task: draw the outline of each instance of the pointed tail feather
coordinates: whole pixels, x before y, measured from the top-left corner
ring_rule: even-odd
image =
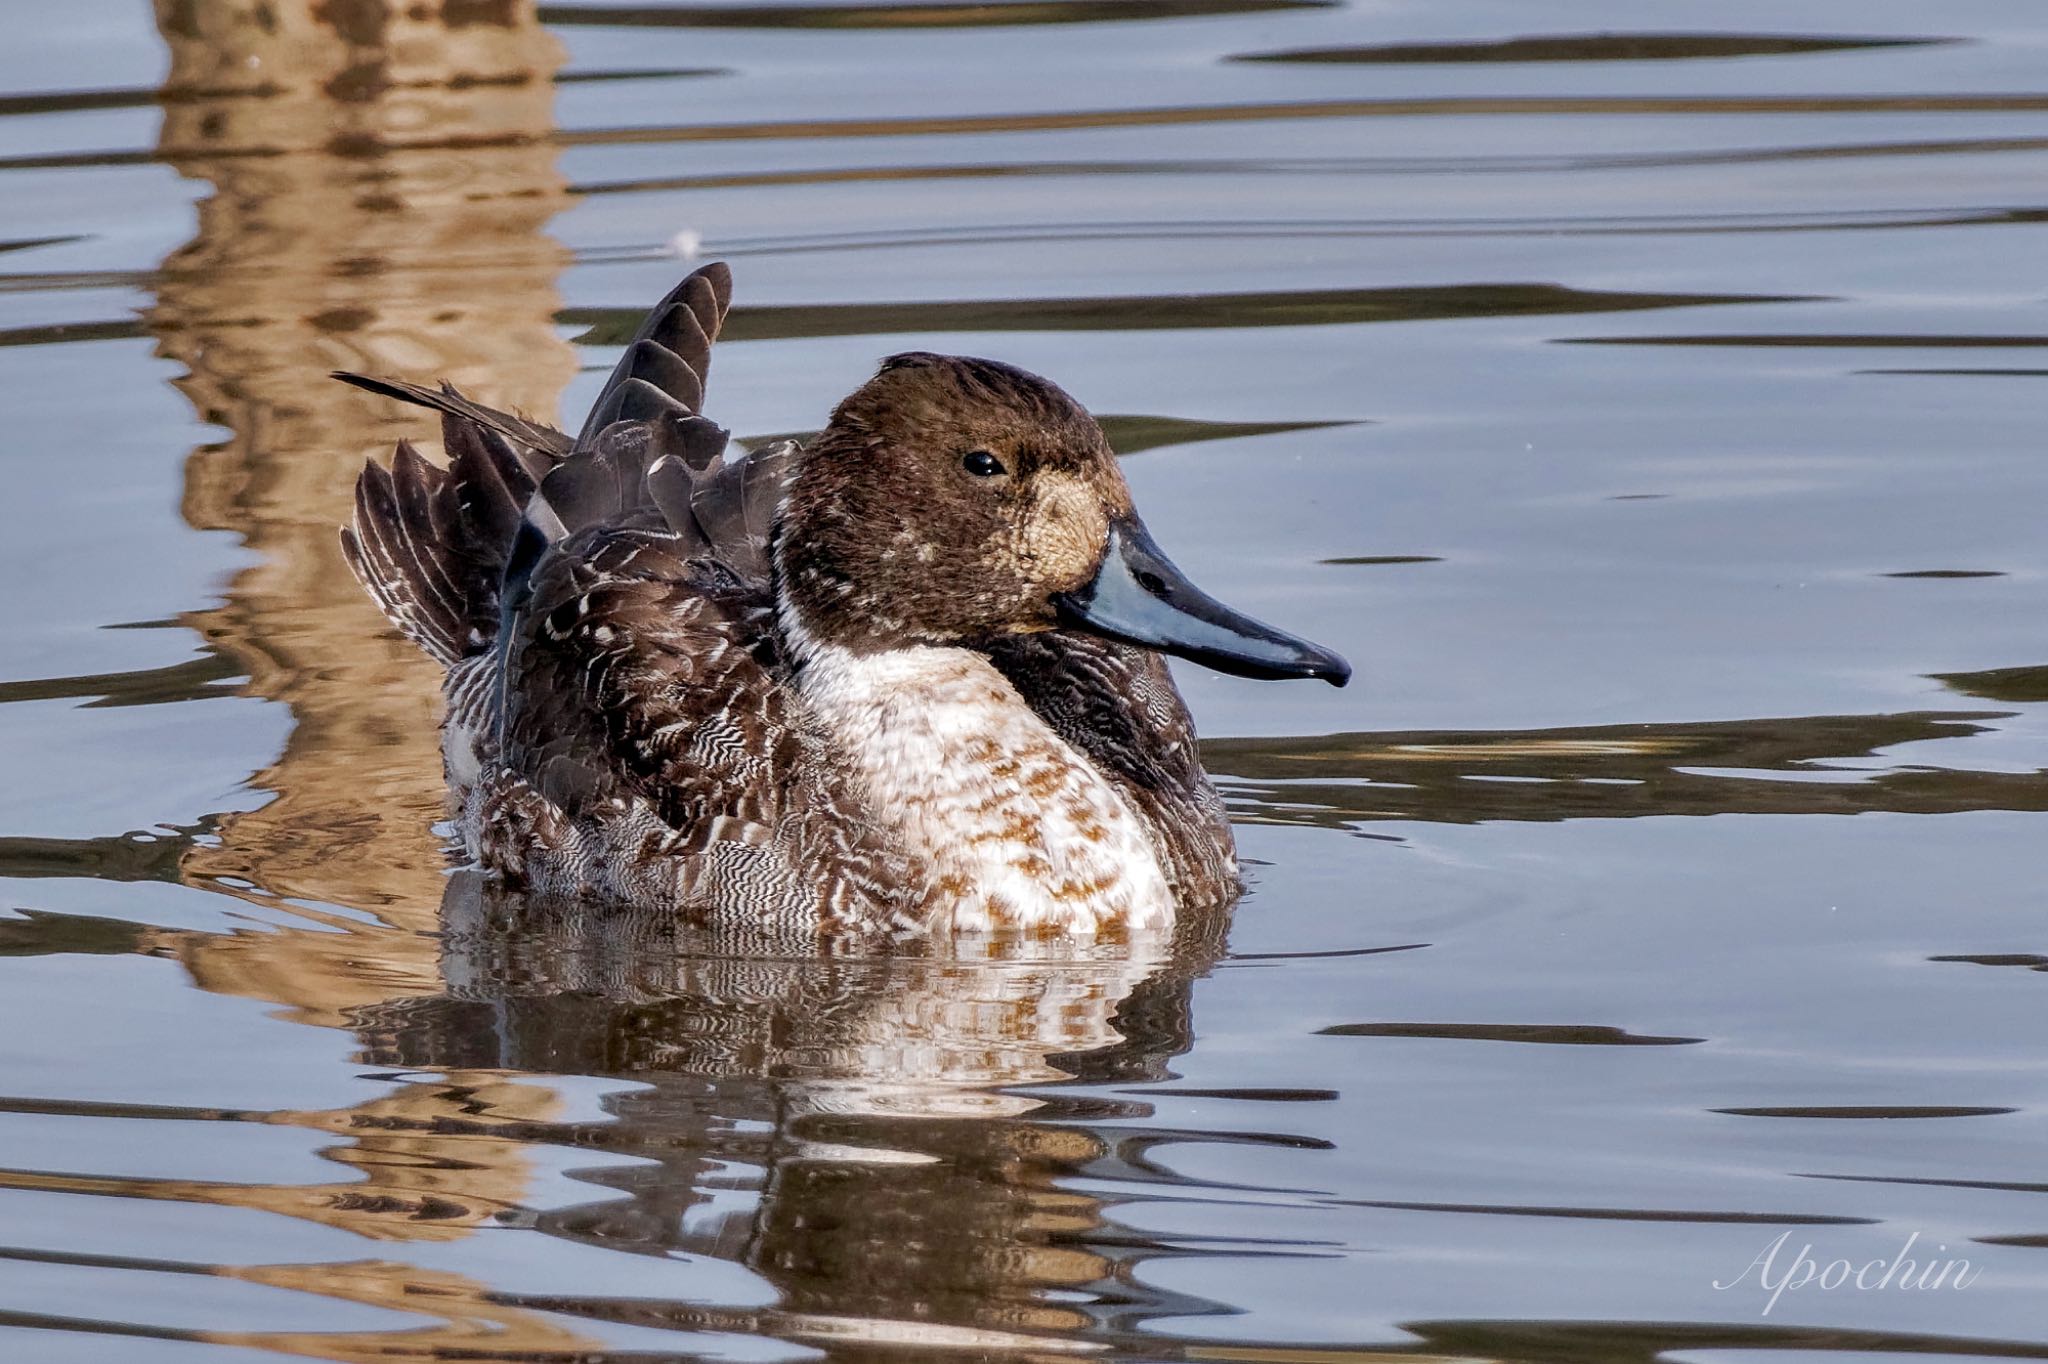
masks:
[[[330,376],[359,389],[466,419],[543,458],[538,469],[527,463],[538,479],[554,462],[567,455],[572,446],[571,438],[554,428],[474,402],[446,383],[438,389],[395,379],[336,370]]]
[[[656,466],[680,463],[686,491],[690,472],[700,473],[718,462],[729,434],[700,415],[712,346],[730,306],[731,278],[724,264],[711,263],[688,276],[648,313],[600,392],[571,452],[541,477],[539,495],[527,509],[527,520],[551,543],[590,526],[608,523],[648,510],[660,510],[678,532],[709,553],[718,538],[702,536],[691,518],[667,513],[688,501],[688,493],[675,494],[673,478],[649,480]],[[517,555],[508,579],[522,576],[534,554]]]

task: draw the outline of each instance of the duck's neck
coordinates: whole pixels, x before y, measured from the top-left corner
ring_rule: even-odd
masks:
[[[1174,904],[1148,825],[1098,767],[1052,731],[986,657],[967,648],[915,645],[867,651],[818,639],[785,599],[781,609],[783,635],[797,666],[797,685],[838,750],[859,776],[872,815],[892,828],[932,871],[934,926],[958,931],[1045,930],[1086,933],[1119,925],[1141,930],[1170,925]]]

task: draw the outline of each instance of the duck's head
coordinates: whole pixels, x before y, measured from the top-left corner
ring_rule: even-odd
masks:
[[[786,610],[810,639],[862,651],[919,644],[972,646],[1007,635],[1063,628],[1085,631],[1178,655],[1220,670],[1258,678],[1319,677],[1341,687],[1351,669],[1335,652],[1237,613],[1196,588],[1152,542],[1100,426],[1074,398],[1042,378],[999,362],[919,352],[888,358],[875,377],[839,405],[826,431],[802,455],[782,506],[776,558]]]

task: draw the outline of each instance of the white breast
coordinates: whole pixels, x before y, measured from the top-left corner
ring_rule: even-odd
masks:
[[[985,657],[963,649],[918,646],[861,655],[807,640],[800,687],[863,780],[872,811],[896,825],[907,846],[930,863],[940,892],[935,929],[968,932],[1013,929],[1091,933],[1113,924],[1152,930],[1171,924],[1174,903],[1145,825],[1121,794],[1086,758],[1052,731]]]

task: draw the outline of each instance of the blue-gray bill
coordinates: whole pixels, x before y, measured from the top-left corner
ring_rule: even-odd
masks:
[[[1136,516],[1112,522],[1106,553],[1095,577],[1081,589],[1054,598],[1064,625],[1170,653],[1227,673],[1261,679],[1318,677],[1341,688],[1351,676],[1350,664],[1334,651],[1241,614],[1199,590],[1161,551]]]

